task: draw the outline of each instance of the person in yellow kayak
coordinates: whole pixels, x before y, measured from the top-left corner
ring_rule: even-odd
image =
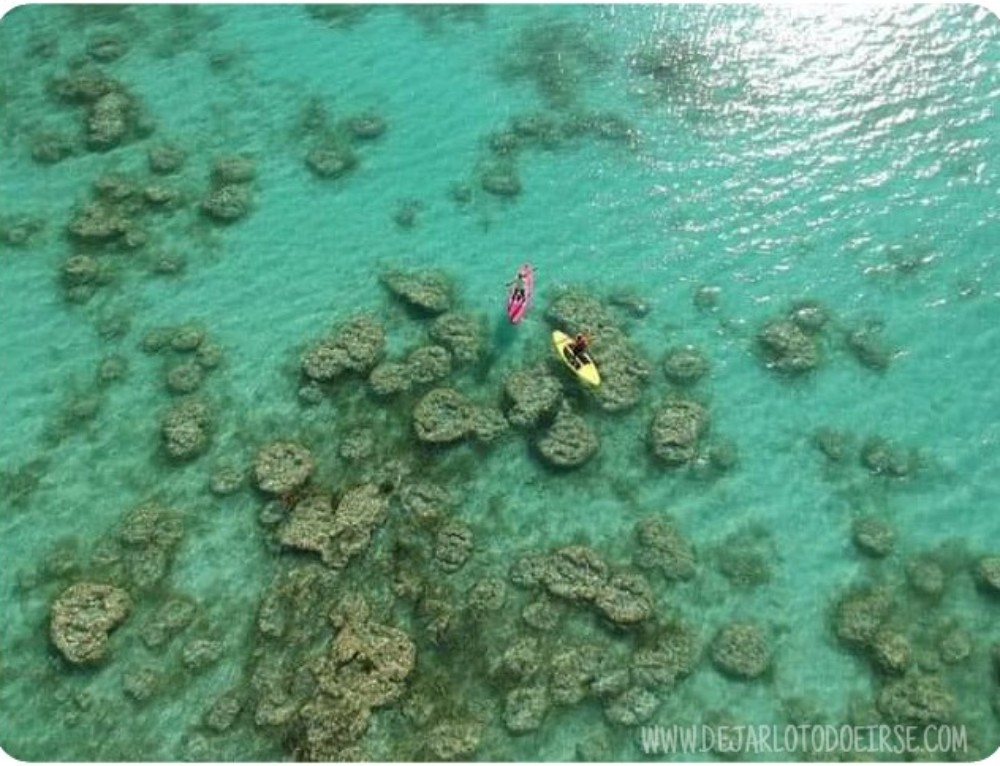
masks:
[[[572,356],[571,362],[576,368],[580,365],[589,364],[593,362],[589,354],[590,339],[582,333],[577,333],[572,342],[566,346],[567,357]]]

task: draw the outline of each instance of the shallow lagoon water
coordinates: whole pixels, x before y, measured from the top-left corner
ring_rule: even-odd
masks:
[[[589,690],[577,704],[550,706],[537,729],[512,733],[508,709],[515,690],[544,688],[557,651],[596,642],[625,669],[661,623],[678,618],[697,635],[698,661],[687,676],[651,688],[645,723],[899,722],[880,701],[886,689],[916,675],[938,679],[952,702],[943,718],[969,727],[972,759],[996,749],[998,730],[992,648],[999,639],[996,595],[974,582],[977,562],[996,552],[1000,394],[993,361],[1000,350],[996,130],[997,19],[974,6],[815,10],[667,6],[383,8],[337,14],[288,6],[17,8],[0,23],[4,103],[0,160],[5,427],[0,434],[4,623],[0,693],[4,749],[22,759],[268,759],[309,755],[301,710],[317,692],[299,678],[287,722],[261,725],[265,664],[310,666],[340,634],[326,614],[351,595],[364,595],[376,624],[404,631],[416,649],[414,667],[360,735],[335,741],[345,758],[442,759],[440,723],[468,723],[475,734],[464,758],[623,759],[642,757],[637,722],[614,721],[614,694]],[[423,342],[432,319],[415,315],[379,281],[389,269],[440,270],[452,281],[455,306],[479,315],[486,351],[444,383],[509,414],[502,387],[511,372],[542,363],[601,442],[597,454],[574,471],[553,471],[532,447],[547,426],[512,430],[492,444],[420,445],[410,415],[425,389],[383,401],[361,375],[346,375],[310,407],[300,397],[302,351],[361,311],[379,319],[393,360]],[[209,479],[221,464],[250,474],[258,449],[277,439],[301,440],[317,458],[311,488],[338,496],[375,474],[402,471],[370,544],[341,571],[321,567],[319,557],[284,547],[258,517],[269,500],[247,480],[231,495],[212,494]],[[617,570],[635,571],[637,521],[669,515],[697,553],[694,577],[677,583],[647,571],[653,613],[638,625],[612,625],[579,599],[544,598],[511,582],[511,565],[525,554],[585,544]],[[568,293],[597,297],[650,369],[635,407],[611,413],[552,362],[545,311]],[[190,462],[164,456],[160,419],[178,398],[166,391],[165,370],[186,356],[141,350],[150,329],[195,322],[223,352],[199,390],[216,416],[209,448]],[[737,459],[727,470],[659,464],[647,446],[650,419],[674,390],[662,372],[667,349],[692,343],[710,360],[710,374],[681,395],[703,403],[712,421],[699,449],[730,445]],[[73,582],[111,580],[132,593],[133,613],[111,633],[106,658],[86,668],[69,664],[48,638],[51,605]],[[136,212],[150,240],[137,249],[81,241],[66,232],[97,179],[110,172],[182,191],[175,210]],[[162,578],[151,588],[94,562],[94,550],[118,539],[123,516],[150,500],[172,510],[185,529]],[[836,636],[835,604],[860,582],[890,587],[896,607],[886,626],[910,642],[913,659],[897,676]],[[104,152],[86,148],[86,109],[55,96],[52,82],[95,66],[123,86],[148,118]],[[768,370],[757,338],[763,326],[802,301],[815,301],[830,318],[818,336],[821,364],[800,376]],[[454,573],[433,562],[435,523],[416,525],[399,500],[418,476],[446,486],[456,500],[444,514],[472,530],[473,555]],[[261,633],[260,614],[275,577],[316,569],[332,579],[330,602],[298,609],[308,646]],[[728,677],[711,658],[714,635],[734,619],[763,625],[771,658],[766,676],[749,681]],[[341,178],[316,177],[304,158],[343,119],[372,113],[387,123],[383,136],[352,143],[359,165]],[[216,159],[235,154],[253,161],[249,213],[225,226],[200,211]],[[530,142],[499,159],[489,140],[520,117],[540,114],[563,126],[556,147]],[[513,329],[503,318],[504,285],[523,260],[538,268],[539,289],[528,321]],[[116,275],[85,300],[69,301],[61,265],[77,253],[90,253]],[[197,604],[195,621],[164,645],[149,647],[142,631],[172,596]],[[873,559],[852,543],[852,521],[865,515],[887,520],[896,535],[891,554]],[[922,599],[905,580],[906,565],[924,553],[936,557],[948,579],[940,601]],[[723,560],[743,540],[764,559],[762,582],[747,586],[725,577]],[[862,444],[877,436],[906,456],[906,476],[879,475],[861,462]],[[504,670],[504,651],[524,637],[541,642],[538,675],[519,679]],[[506,584],[506,605],[482,619],[473,615],[468,589],[492,577]],[[870,326],[888,354],[884,370],[862,365],[844,337]],[[489,194],[480,181],[493,162],[513,163],[522,191],[511,198]],[[146,152],[168,141],[187,153],[177,175],[152,175]],[[347,433],[372,430],[376,454],[355,464],[337,455]],[[40,133],[65,136],[70,155],[51,165],[31,158]],[[242,703],[223,731],[205,724],[205,711],[228,690]],[[972,638],[967,658],[941,661],[941,638],[957,630]],[[814,444],[822,428],[844,434],[845,458],[831,462]],[[522,611],[533,600],[561,617],[552,631],[527,624]],[[125,378],[97,387],[98,364],[110,354],[125,359]],[[87,60],[95,39],[124,41],[123,55],[107,62]],[[218,655],[204,666],[184,661],[184,650],[204,638]],[[180,275],[157,272],[160,254],[184,256]],[[133,692],[142,668],[159,679],[145,700]],[[608,304],[622,294],[639,299],[643,310]],[[412,202],[412,227],[393,219]]]

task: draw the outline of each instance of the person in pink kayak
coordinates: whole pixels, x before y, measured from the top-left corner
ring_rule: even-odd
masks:
[[[508,290],[507,313],[509,320],[516,325],[521,322],[525,315],[531,302],[534,285],[534,272],[530,264],[525,263],[518,270],[514,280],[508,283]]]
[[[508,283],[508,287],[511,288],[511,299],[515,301],[523,301],[526,297],[526,289],[524,279],[520,271],[519,271],[515,279]]]

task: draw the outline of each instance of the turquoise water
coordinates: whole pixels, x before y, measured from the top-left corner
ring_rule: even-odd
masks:
[[[260,6],[29,7],[14,9],[1,22],[0,245],[4,399],[0,685],[0,743],[11,756],[33,760],[272,760],[294,757],[407,760],[443,758],[441,724],[474,730],[460,757],[474,759],[643,759],[638,724],[908,723],[885,699],[897,684],[931,680],[949,701],[941,714],[912,720],[967,726],[971,761],[1000,743],[994,645],[1000,638],[998,594],[975,579],[980,559],[998,552],[1000,389],[994,383],[1000,336],[996,18],[973,6],[818,9],[693,6],[491,6],[343,9]],[[477,362],[395,398],[374,396],[365,370],[325,386],[314,404],[300,396],[302,352],[361,311],[383,325],[390,360],[426,343],[431,319],[407,308],[379,279],[393,269],[442,272],[451,283],[453,306],[478,317],[484,351]],[[511,413],[502,388],[511,373],[540,363],[601,444],[582,467],[555,471],[533,446],[549,427],[546,418],[487,443],[428,446],[416,439],[412,414],[427,389],[450,385],[486,408]],[[415,650],[415,663],[361,730],[334,738],[333,749],[309,749],[309,706],[324,698],[307,672],[343,632],[327,613],[358,594],[371,606],[371,622],[402,631]],[[317,464],[305,492],[342,494],[376,478],[388,504],[367,545],[341,570],[279,542],[297,498],[285,498],[276,528],[259,520],[270,499],[253,484],[254,456],[275,439],[302,442]],[[595,680],[574,704],[551,704],[530,732],[510,725],[513,691],[551,689],[558,652],[595,643],[620,676],[673,619],[696,636],[697,660],[682,679],[649,687],[645,713],[625,722]],[[583,294],[600,301],[617,329],[593,340],[598,367],[624,336],[650,370],[632,407],[612,412],[553,358],[548,342],[553,303]],[[614,569],[640,573],[649,582],[651,611],[636,625],[612,625],[583,598],[540,595],[511,581],[515,560],[570,545],[587,545]],[[151,330],[194,323],[223,354],[197,391],[215,417],[208,448],[191,460],[171,460],[163,448],[160,421],[177,400],[165,376],[191,354],[143,350]],[[72,664],[49,638],[53,603],[76,582],[111,584],[128,593],[133,606],[97,662]],[[117,205],[148,236],[145,244],[82,241],[67,229],[108,172],[140,190],[156,183],[180,194],[164,211],[133,195]],[[896,607],[881,627],[911,646],[905,670],[886,671],[871,648],[837,638],[836,604],[861,583],[887,587]],[[169,509],[184,531],[152,585],[112,561],[127,513],[150,501]],[[86,145],[87,104],[68,103],[52,84],[95,67],[129,95],[128,129],[102,152]],[[808,341],[820,350],[818,366],[797,376],[768,368],[758,335],[802,301],[814,301],[828,320]],[[649,450],[650,421],[672,395],[700,401],[711,417],[693,462],[667,467]],[[669,516],[697,554],[692,578],[675,582],[636,565],[638,520]],[[246,215],[224,225],[202,211],[216,160],[239,154],[254,166]],[[722,626],[747,619],[758,625],[767,645],[768,671],[748,681],[728,674],[712,648]],[[275,636],[257,618],[283,581],[317,571],[330,582],[310,600],[281,591],[298,627]],[[503,287],[526,259],[539,273],[535,305],[521,326],[506,325]],[[662,363],[669,349],[691,343],[709,360],[709,374],[685,390],[669,384]],[[465,524],[474,540],[468,561],[451,573],[434,561],[435,538],[446,518]],[[491,149],[491,136],[537,114],[560,127],[554,146],[523,138],[512,154]],[[329,134],[356,154],[357,166],[341,177],[318,177],[304,159]],[[158,610],[177,597],[195,605],[192,623],[158,646],[143,640]],[[454,503],[421,522],[402,500],[421,479],[448,488]],[[893,550],[875,558],[852,541],[852,523],[873,516],[894,530]],[[72,291],[62,269],[69,256],[86,255],[111,277]],[[946,580],[940,598],[919,595],[906,569],[931,558]],[[504,652],[521,639],[538,639],[535,675],[505,670]],[[902,466],[881,474],[861,457],[870,439],[887,439]],[[187,157],[176,174],[152,174],[147,152],[169,142]],[[497,580],[507,592],[503,605],[485,614],[471,606],[470,588]],[[349,138],[338,125],[357,115],[378,115],[387,127],[376,139]],[[520,194],[491,195],[481,179],[497,163],[517,174]],[[862,363],[845,338],[866,328],[876,340],[877,370]],[[242,703],[228,726],[206,724],[205,713],[226,692]],[[375,442],[372,454],[352,463],[340,453],[347,436],[361,429]],[[68,155],[50,164],[33,156],[46,134],[60,137]],[[287,718],[263,722],[275,683],[286,690]],[[840,461],[815,446],[824,428],[842,435]],[[230,495],[209,489],[221,466],[243,480]],[[530,602],[560,620],[547,630],[523,619]],[[733,554],[750,550],[748,583],[732,575]],[[96,382],[108,357],[125,366],[120,379]],[[159,680],[141,700],[134,682],[144,668]],[[184,662],[201,640],[211,643],[210,661]],[[724,447],[737,455],[732,466],[708,459]],[[716,752],[656,757],[716,759]]]

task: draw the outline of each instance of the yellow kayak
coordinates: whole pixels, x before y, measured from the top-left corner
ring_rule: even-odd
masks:
[[[573,341],[571,337],[557,330],[552,332],[552,342],[561,360],[575,375],[589,385],[596,387],[600,385],[600,375],[592,358],[586,352],[581,359],[572,353],[569,348]]]

